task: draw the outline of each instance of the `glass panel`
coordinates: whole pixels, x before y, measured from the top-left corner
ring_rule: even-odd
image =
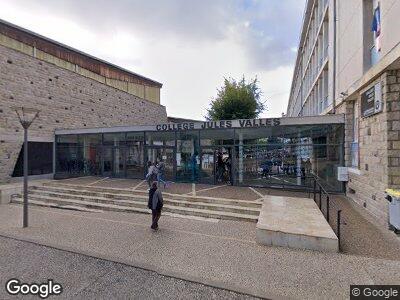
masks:
[[[201,159],[199,171],[200,175],[200,182],[208,184],[231,184],[232,180],[232,147],[213,147],[211,148],[205,147],[201,149]]]
[[[114,156],[113,159],[113,172],[112,176],[119,177],[124,177],[125,175],[125,155],[124,157],[125,150],[124,152],[125,149],[121,147],[115,147],[113,151]]]
[[[100,146],[96,146],[92,145],[87,147],[82,147],[82,159],[83,169],[82,171],[84,175],[89,176],[100,175],[101,173],[100,160],[101,162],[101,155]]]
[[[103,136],[103,144],[108,145],[112,145],[117,146],[125,143],[125,133],[105,133]]]
[[[145,170],[144,169],[145,164],[144,159],[144,151],[143,142],[136,142],[135,144],[131,145],[126,148],[126,176],[129,178],[143,178]]]
[[[84,175],[100,175],[101,173],[100,162],[101,158],[100,147],[102,138],[100,134],[90,134],[84,135],[79,136],[79,141],[82,146],[82,151],[83,157],[82,156],[83,171],[82,169]]]
[[[56,138],[58,146],[59,145],[71,145],[71,144],[76,146],[78,143],[78,136],[76,135],[58,135]]]
[[[193,182],[198,180],[199,174],[200,159],[199,152],[199,131],[186,131],[184,132],[177,132],[177,148],[176,152],[177,174],[177,181]]]
[[[200,161],[201,161],[199,168],[200,181],[203,183],[208,184],[215,184],[215,161],[214,157],[215,153],[215,150],[211,148],[202,148],[201,151]]]
[[[144,132],[128,132],[126,135],[126,140],[127,144],[133,144],[137,145],[138,142],[143,142],[144,140]]]
[[[175,179],[174,172],[174,162],[175,164],[174,150],[170,148],[160,148],[156,147],[158,148],[148,148],[147,151],[147,158],[148,162],[150,162],[156,165],[161,161],[165,162],[164,163],[164,179],[171,181]],[[154,181],[157,178],[153,178]]]
[[[146,144],[148,145],[161,146],[175,146],[175,132],[167,132],[163,131],[165,132],[146,132]]]
[[[200,131],[201,146],[207,146],[226,145],[230,145],[234,143],[234,130],[232,129],[212,129],[208,130],[204,130]]]
[[[57,156],[56,168],[57,178],[68,177],[79,176],[83,174],[83,162],[82,164],[83,149],[82,147],[78,147],[73,144],[61,144],[56,146],[56,158]]]
[[[238,165],[236,173],[236,183],[240,185],[267,186],[284,187],[282,188],[294,187],[303,188],[305,187],[312,188],[312,174],[318,177],[325,188],[330,191],[341,191],[341,183],[337,181],[337,167],[340,166],[340,145],[313,144],[306,144],[302,142],[298,142],[290,145],[277,144],[248,146],[244,146],[242,151],[240,146],[236,146],[236,160]]]
[[[103,176],[112,176],[113,170],[113,148],[111,147],[103,147],[102,152]]]
[[[102,139],[101,134],[90,134],[86,135],[83,135],[79,136],[80,143],[85,147],[96,146],[101,144],[102,143]]]

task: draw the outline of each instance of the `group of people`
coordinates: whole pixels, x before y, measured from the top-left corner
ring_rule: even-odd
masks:
[[[152,163],[151,161],[148,161],[147,166],[147,171],[146,180],[148,184],[149,188],[151,188],[152,184],[152,182],[156,181],[159,183],[157,184],[163,183],[165,189],[167,187],[167,183],[164,176],[165,174],[165,164],[161,158],[158,163],[156,162]]]

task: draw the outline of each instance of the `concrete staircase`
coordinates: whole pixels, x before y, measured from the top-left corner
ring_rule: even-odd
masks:
[[[147,207],[148,191],[128,189],[121,189],[106,187],[97,187],[77,185],[54,182],[50,182],[40,186],[31,186],[29,189],[29,203],[32,205],[70,209],[89,211],[111,211],[145,213],[151,213]],[[163,211],[170,215],[179,216],[190,216],[206,218],[257,222],[260,211],[262,202],[217,198],[193,196],[187,195],[171,194],[163,191],[164,201]],[[17,195],[12,198],[12,203],[22,203],[22,195]]]

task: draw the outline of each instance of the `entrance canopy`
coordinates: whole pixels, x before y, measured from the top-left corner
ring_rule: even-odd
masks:
[[[308,117],[236,120],[172,123],[143,126],[126,126],[102,128],[62,129],[55,131],[56,141],[55,153],[56,163],[55,178],[62,178],[78,176],[97,175],[134,178],[144,178],[148,162],[157,163],[163,159],[165,166],[164,174],[167,180],[174,181],[277,187],[303,188],[311,186],[313,176],[318,176],[329,191],[342,191],[342,184],[337,181],[337,167],[343,165],[344,115],[328,115]]]

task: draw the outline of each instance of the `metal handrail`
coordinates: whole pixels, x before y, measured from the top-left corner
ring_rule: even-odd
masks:
[[[326,197],[326,213],[325,217],[329,225],[334,229],[332,225],[330,223],[330,196],[329,194],[322,185],[318,179],[318,177],[313,174],[314,179],[313,184],[313,198],[315,203],[317,203],[316,199],[317,197],[317,192],[319,195],[319,200],[318,204],[319,208],[323,215],[322,206],[322,195],[324,194]],[[337,211],[336,232],[338,240],[338,244],[339,250],[340,252],[341,246],[341,228],[342,220],[341,222],[342,216],[342,210],[338,209]],[[310,194],[309,192],[309,196],[310,198]]]

